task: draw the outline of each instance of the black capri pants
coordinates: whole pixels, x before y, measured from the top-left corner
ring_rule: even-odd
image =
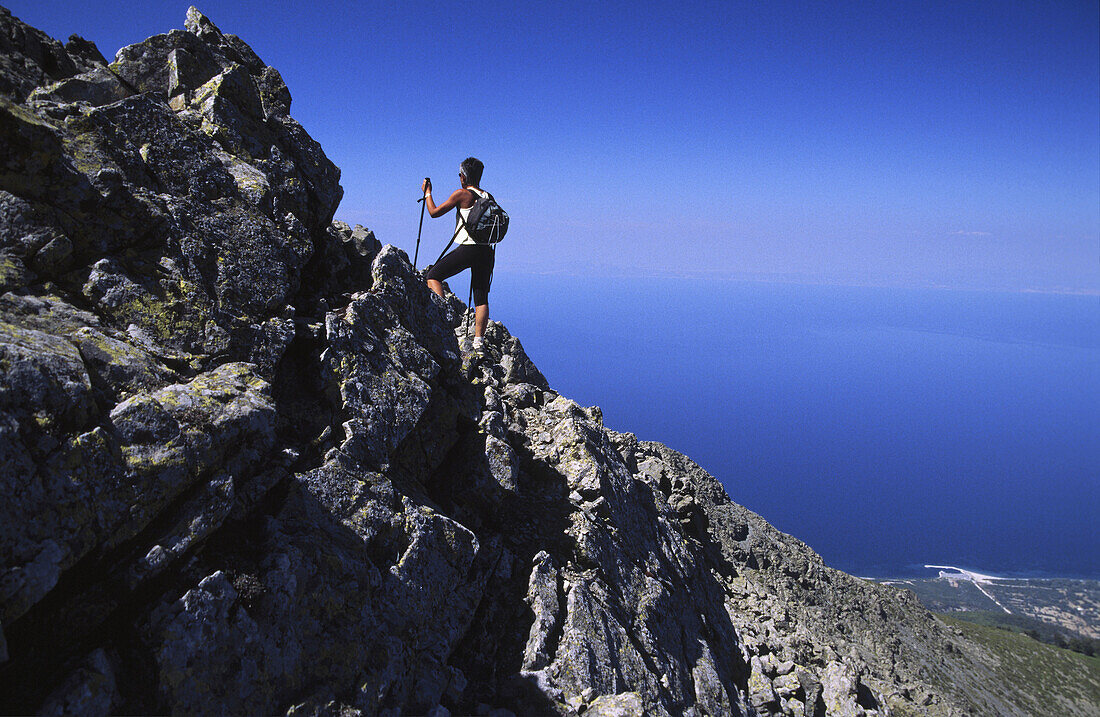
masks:
[[[471,268],[471,287],[474,306],[486,305],[495,259],[495,252],[490,245],[474,245],[462,244],[446,255],[430,268],[425,278],[433,280],[444,281],[467,268]]]

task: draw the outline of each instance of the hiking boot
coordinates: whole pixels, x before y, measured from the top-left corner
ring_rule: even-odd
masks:
[[[474,337],[472,341],[471,350],[474,353],[480,354],[484,352],[484,337]]]

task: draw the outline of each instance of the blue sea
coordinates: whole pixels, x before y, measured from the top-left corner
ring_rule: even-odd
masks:
[[[494,280],[491,310],[517,336],[556,390],[584,405],[600,405],[608,427],[665,443],[691,457],[721,481],[732,498],[813,547],[829,565],[858,575],[878,577],[926,574],[925,563],[951,564],[1000,575],[1100,577],[1100,296],[776,284],[694,279],[604,279],[499,273]]]

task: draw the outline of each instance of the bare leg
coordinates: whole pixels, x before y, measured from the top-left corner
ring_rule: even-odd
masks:
[[[427,283],[428,288],[440,297],[444,298],[442,283],[440,281],[433,279],[428,279],[426,283]]]
[[[482,337],[486,329],[488,320],[489,313],[488,304],[483,304],[475,307],[475,337]]]

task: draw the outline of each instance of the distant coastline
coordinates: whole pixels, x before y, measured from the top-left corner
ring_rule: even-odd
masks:
[[[907,565],[896,570],[890,570],[888,566],[880,569],[863,571],[850,571],[841,565],[837,568],[858,576],[862,579],[882,583],[934,580],[941,578],[986,584],[1002,582],[1049,581],[1061,580],[1100,583],[1100,576],[1069,572],[1059,572],[1040,570],[1003,571],[993,572],[975,567],[943,564],[924,564],[920,565]]]
[[[882,578],[874,582],[912,591],[924,606],[931,611],[986,625],[1023,633],[1043,642],[1091,655],[1100,653],[1100,581],[1076,578],[1048,577],[1016,577],[998,576],[952,565],[924,564],[925,569],[938,571],[935,577],[911,578]]]
[[[992,572],[987,569],[947,564],[919,564],[893,570],[886,568],[862,571],[847,571],[858,575],[863,579],[883,583],[946,578],[986,584],[997,582],[1068,580],[1100,583],[1100,576],[1072,572],[1050,571],[1039,569],[998,571]]]

